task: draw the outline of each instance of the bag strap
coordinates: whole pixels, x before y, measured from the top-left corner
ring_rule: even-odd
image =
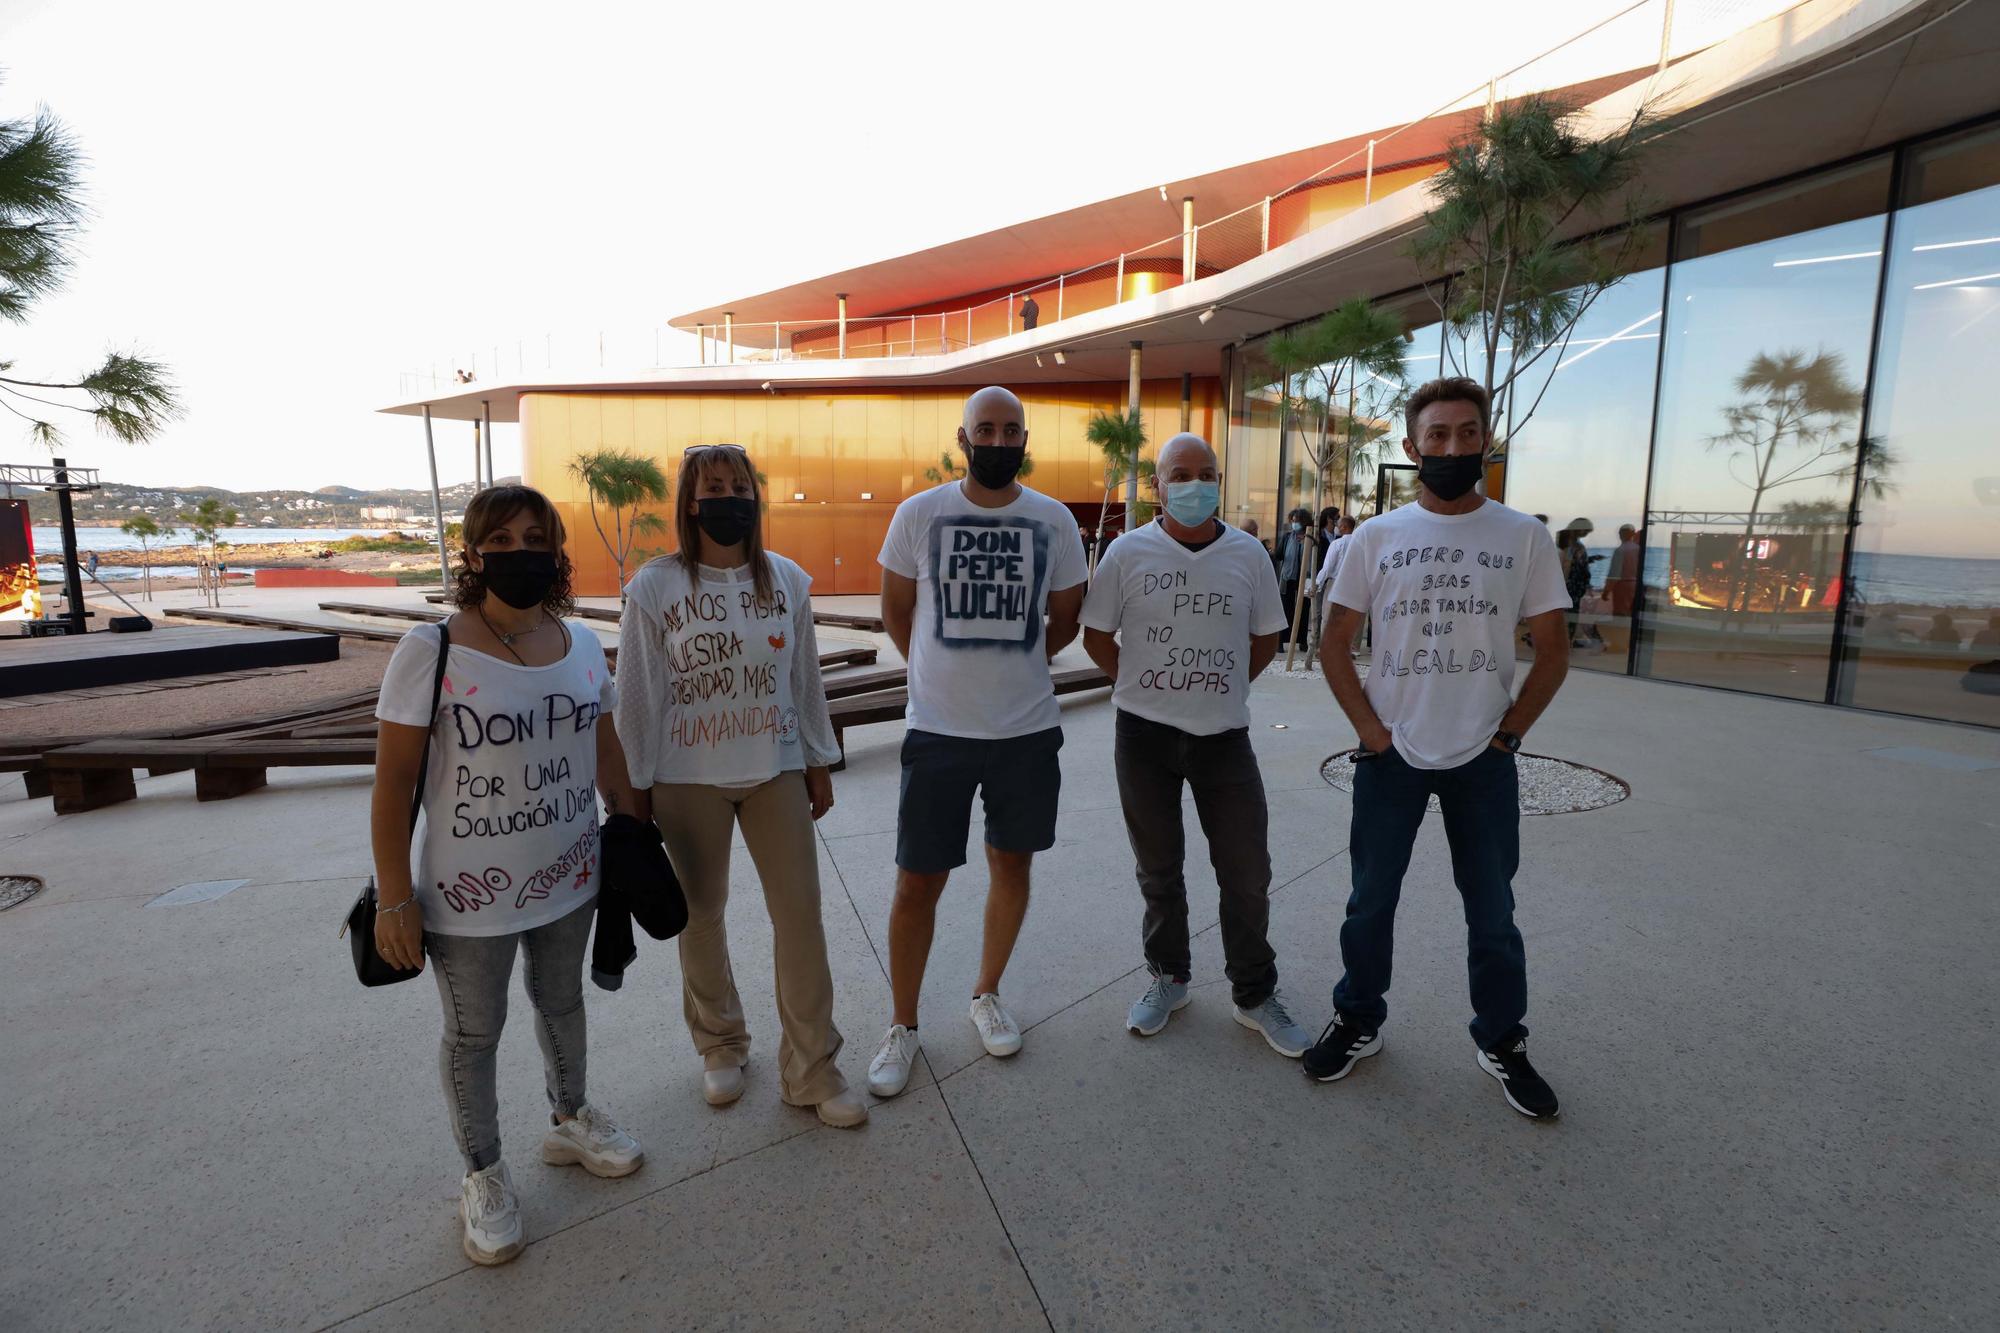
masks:
[[[434,671],[433,689],[430,712],[430,724],[427,730],[410,815],[411,838],[414,838],[417,818],[423,804],[427,779],[428,757],[435,728],[437,713],[441,703],[442,691],[450,645],[450,639],[446,622],[438,621],[437,626],[439,638],[439,648]]]

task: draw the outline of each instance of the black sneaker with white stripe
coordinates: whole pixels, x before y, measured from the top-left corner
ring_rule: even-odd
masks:
[[[1306,1075],[1320,1082],[1336,1081],[1347,1076],[1361,1058],[1377,1054],[1383,1045],[1377,1031],[1365,1031],[1357,1026],[1346,1016],[1336,1011],[1335,1017],[1327,1026],[1318,1042],[1303,1054],[1302,1063]]]
[[[1508,1104],[1519,1113],[1530,1118],[1553,1118],[1559,1115],[1558,1099],[1548,1083],[1534,1070],[1526,1055],[1526,1038],[1519,1038],[1488,1051],[1482,1051],[1478,1058],[1480,1067],[1499,1080]]]

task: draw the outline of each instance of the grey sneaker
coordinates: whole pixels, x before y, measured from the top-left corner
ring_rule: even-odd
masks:
[[[1130,1007],[1127,1022],[1128,1030],[1143,1036],[1155,1035],[1167,1025],[1172,1012],[1184,1007],[1191,1001],[1190,985],[1162,976],[1154,976],[1145,994]]]
[[[1313,1043],[1312,1038],[1290,1015],[1275,994],[1253,1010],[1235,1007],[1233,1011],[1236,1022],[1261,1034],[1271,1048],[1287,1058],[1299,1059]]]

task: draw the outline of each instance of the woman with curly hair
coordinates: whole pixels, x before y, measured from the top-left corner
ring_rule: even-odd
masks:
[[[562,520],[545,496],[522,485],[482,490],[466,507],[454,600],[458,610],[442,625],[418,625],[399,641],[382,683],[371,825],[378,898],[376,941],[384,960],[403,969],[433,967],[445,1017],[439,1064],[450,1122],[466,1167],[460,1198],[464,1253],[477,1264],[504,1264],[523,1248],[518,1200],[500,1149],[495,1059],[517,947],[526,954],[525,979],[544,1062],[552,1126],[540,1145],[543,1161],[617,1178],[638,1169],[644,1157],[638,1142],[585,1096],[586,1051],[582,975],[600,877],[598,797],[613,814],[635,805],[612,715],[616,697],[600,640],[581,622],[562,619],[574,609]],[[429,759],[423,773],[423,831],[412,875],[410,813],[429,736]]]

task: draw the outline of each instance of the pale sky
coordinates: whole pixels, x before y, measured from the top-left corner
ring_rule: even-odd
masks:
[[[420,425],[374,411],[399,397],[398,374],[498,344],[646,329],[684,311],[1186,176],[1411,119],[1627,5],[1630,0],[1437,0],[1395,5],[1266,2],[1247,12],[1182,3],[848,4],[439,4],[369,0],[313,9],[206,1],[10,0],[0,9],[0,118],[19,119],[48,104],[82,142],[93,211],[72,282],[21,326],[0,326],[0,355],[27,379],[73,378],[110,346],[141,348],[171,365],[189,412],[151,445],[128,446],[96,437],[82,418],[68,433],[68,460],[123,483],[243,488],[428,485]],[[1546,85],[1648,59],[1657,48],[1661,0],[1544,66]],[[1767,0],[1679,0],[1676,45],[1778,7]],[[470,426],[448,422],[439,431],[442,480],[470,480]],[[0,421],[0,461],[42,461],[22,421]],[[495,462],[502,475],[519,469],[513,427],[499,428]]]

